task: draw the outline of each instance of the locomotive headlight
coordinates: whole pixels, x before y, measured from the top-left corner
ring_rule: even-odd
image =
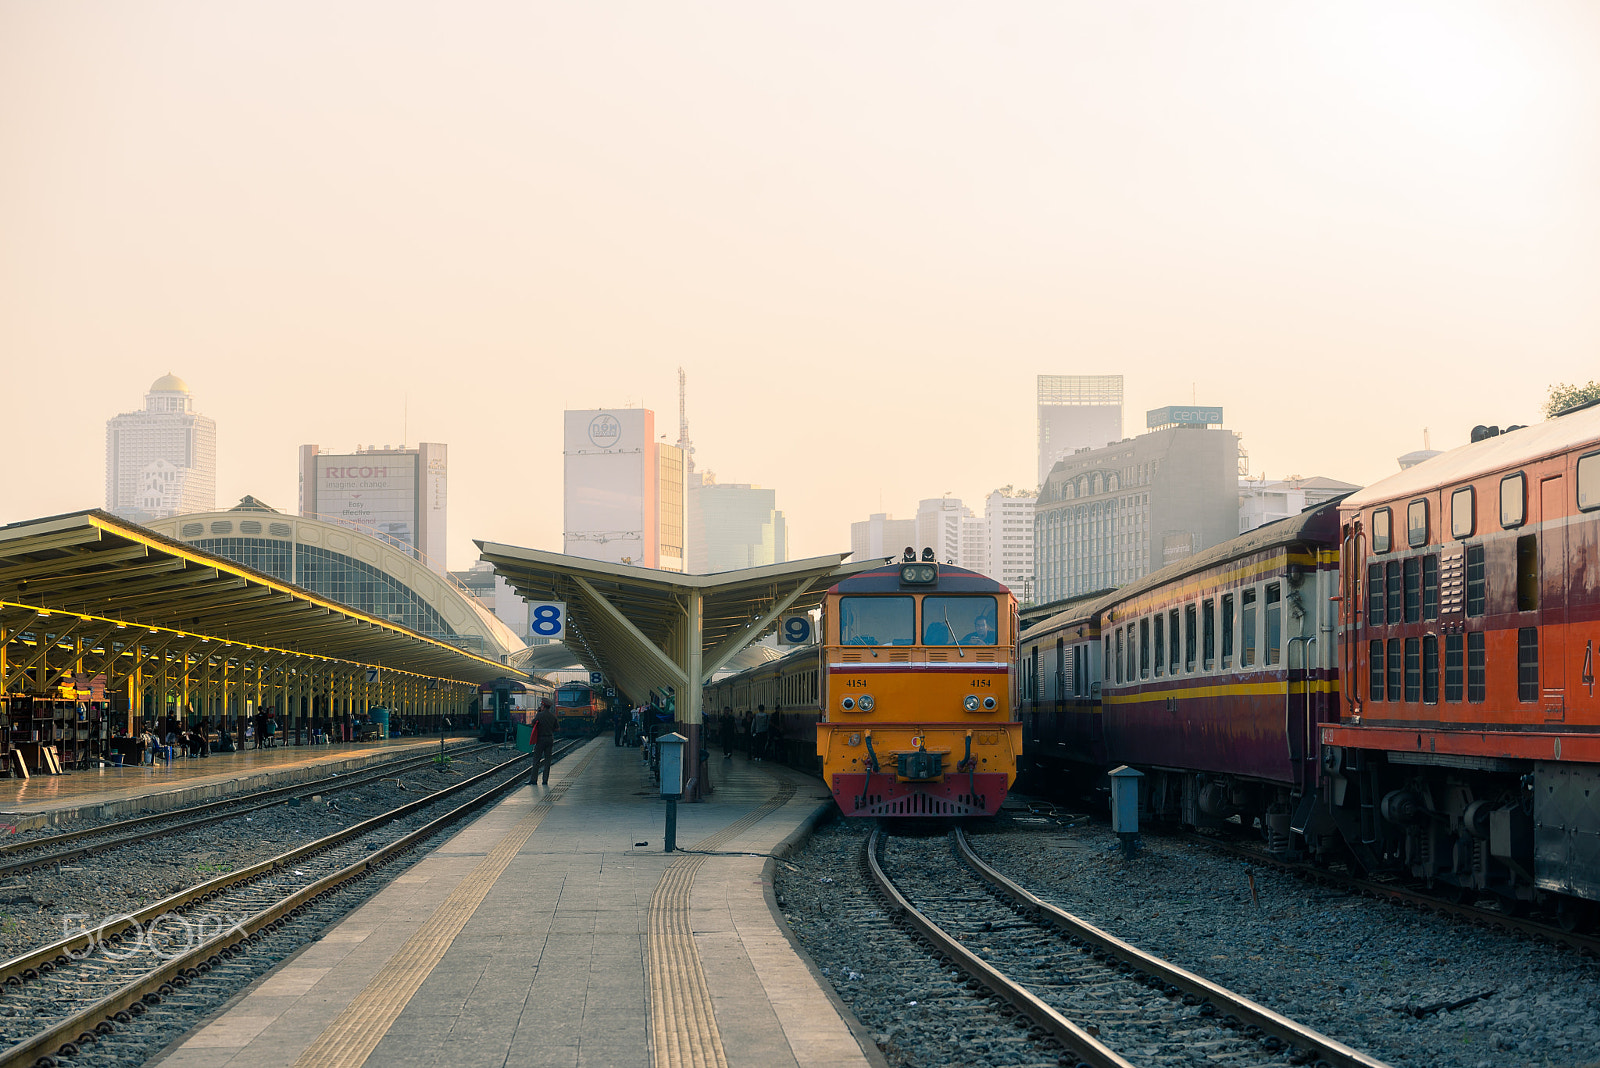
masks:
[[[858,700],[858,706],[861,711],[866,712],[870,712],[874,707],[875,703],[873,698],[869,695],[863,693]]]
[[[846,711],[852,711],[856,706],[856,702],[854,698],[846,695],[841,702],[842,708]]]
[[[994,710],[997,703],[995,698],[991,696],[988,696],[983,699],[983,708],[986,710]]]
[[[963,702],[965,709],[970,712],[978,711],[980,705],[979,698],[975,695],[968,695]]]

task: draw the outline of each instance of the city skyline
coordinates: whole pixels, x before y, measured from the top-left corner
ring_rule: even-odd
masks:
[[[945,491],[968,500],[1033,479],[1036,375],[1123,374],[1127,414],[1196,400],[1225,406],[1258,472],[1372,483],[1431,432],[1436,449],[1464,444],[1473,424],[1534,423],[1549,384],[1590,380],[1600,339],[1600,205],[1591,194],[1600,156],[1600,9],[1578,4],[1390,6],[1186,8],[1025,3],[998,13],[960,5],[776,8],[709,3],[695,20],[644,7],[616,19],[585,6],[485,4],[476,19],[429,19],[413,8],[249,9],[171,2],[87,9],[0,2],[0,282],[0,338],[13,404],[0,437],[14,464],[0,516],[11,521],[96,506],[103,422],[168,369],[189,382],[218,426],[218,502],[250,494],[292,508],[295,446],[307,440],[452,444],[451,568],[471,564],[473,537],[553,549],[561,539],[560,411],[634,404],[671,412],[677,365],[689,371],[697,465],[783,491],[794,557],[847,548],[849,521]]]

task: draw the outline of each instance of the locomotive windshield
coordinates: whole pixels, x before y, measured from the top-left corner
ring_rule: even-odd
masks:
[[[995,597],[963,596],[928,596],[923,599],[923,645],[994,646],[998,641],[998,605]]]
[[[912,645],[915,640],[915,613],[914,598],[907,596],[875,597],[841,597],[840,604],[840,643],[847,645]]]
[[[564,707],[573,707],[585,705],[590,702],[590,695],[587,687],[563,687],[558,690],[556,703]]]

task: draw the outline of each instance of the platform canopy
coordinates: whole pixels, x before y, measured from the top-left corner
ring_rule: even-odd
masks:
[[[676,692],[678,720],[689,725],[701,723],[700,688],[739,653],[773,627],[782,613],[818,607],[827,589],[841,578],[882,564],[878,558],[845,564],[845,553],[706,575],[691,575],[480,541],[481,556],[526,600],[563,602],[566,607],[565,646],[589,669],[600,673],[636,701],[652,690]]]
[[[520,673],[496,660],[477,655],[386,620],[360,613],[234,562],[162,536],[108,513],[93,510],[0,526],[0,629],[10,634],[47,633],[54,645],[73,637],[120,644],[124,635],[146,627],[153,641],[219,642],[294,658],[312,658],[465,684],[477,684]],[[26,670],[26,661],[10,666],[13,674]]]

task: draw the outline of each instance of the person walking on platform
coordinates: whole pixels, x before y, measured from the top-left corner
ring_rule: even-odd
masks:
[[[761,762],[766,755],[769,725],[769,716],[765,709],[764,703],[759,705],[751,726],[751,732],[750,755],[753,762]]]
[[[556,715],[549,700],[542,700],[534,721],[534,749],[535,761],[529,785],[535,785],[540,776],[541,768],[543,773],[543,785],[548,785],[548,778],[553,759],[553,749],[556,733],[558,728]]]
[[[624,733],[629,719],[619,711],[613,709],[614,723],[614,746],[619,747],[623,746]]]
[[[733,756],[735,739],[736,725],[731,705],[725,707],[719,719],[719,724],[722,746],[724,750],[724,759],[731,760]]]

